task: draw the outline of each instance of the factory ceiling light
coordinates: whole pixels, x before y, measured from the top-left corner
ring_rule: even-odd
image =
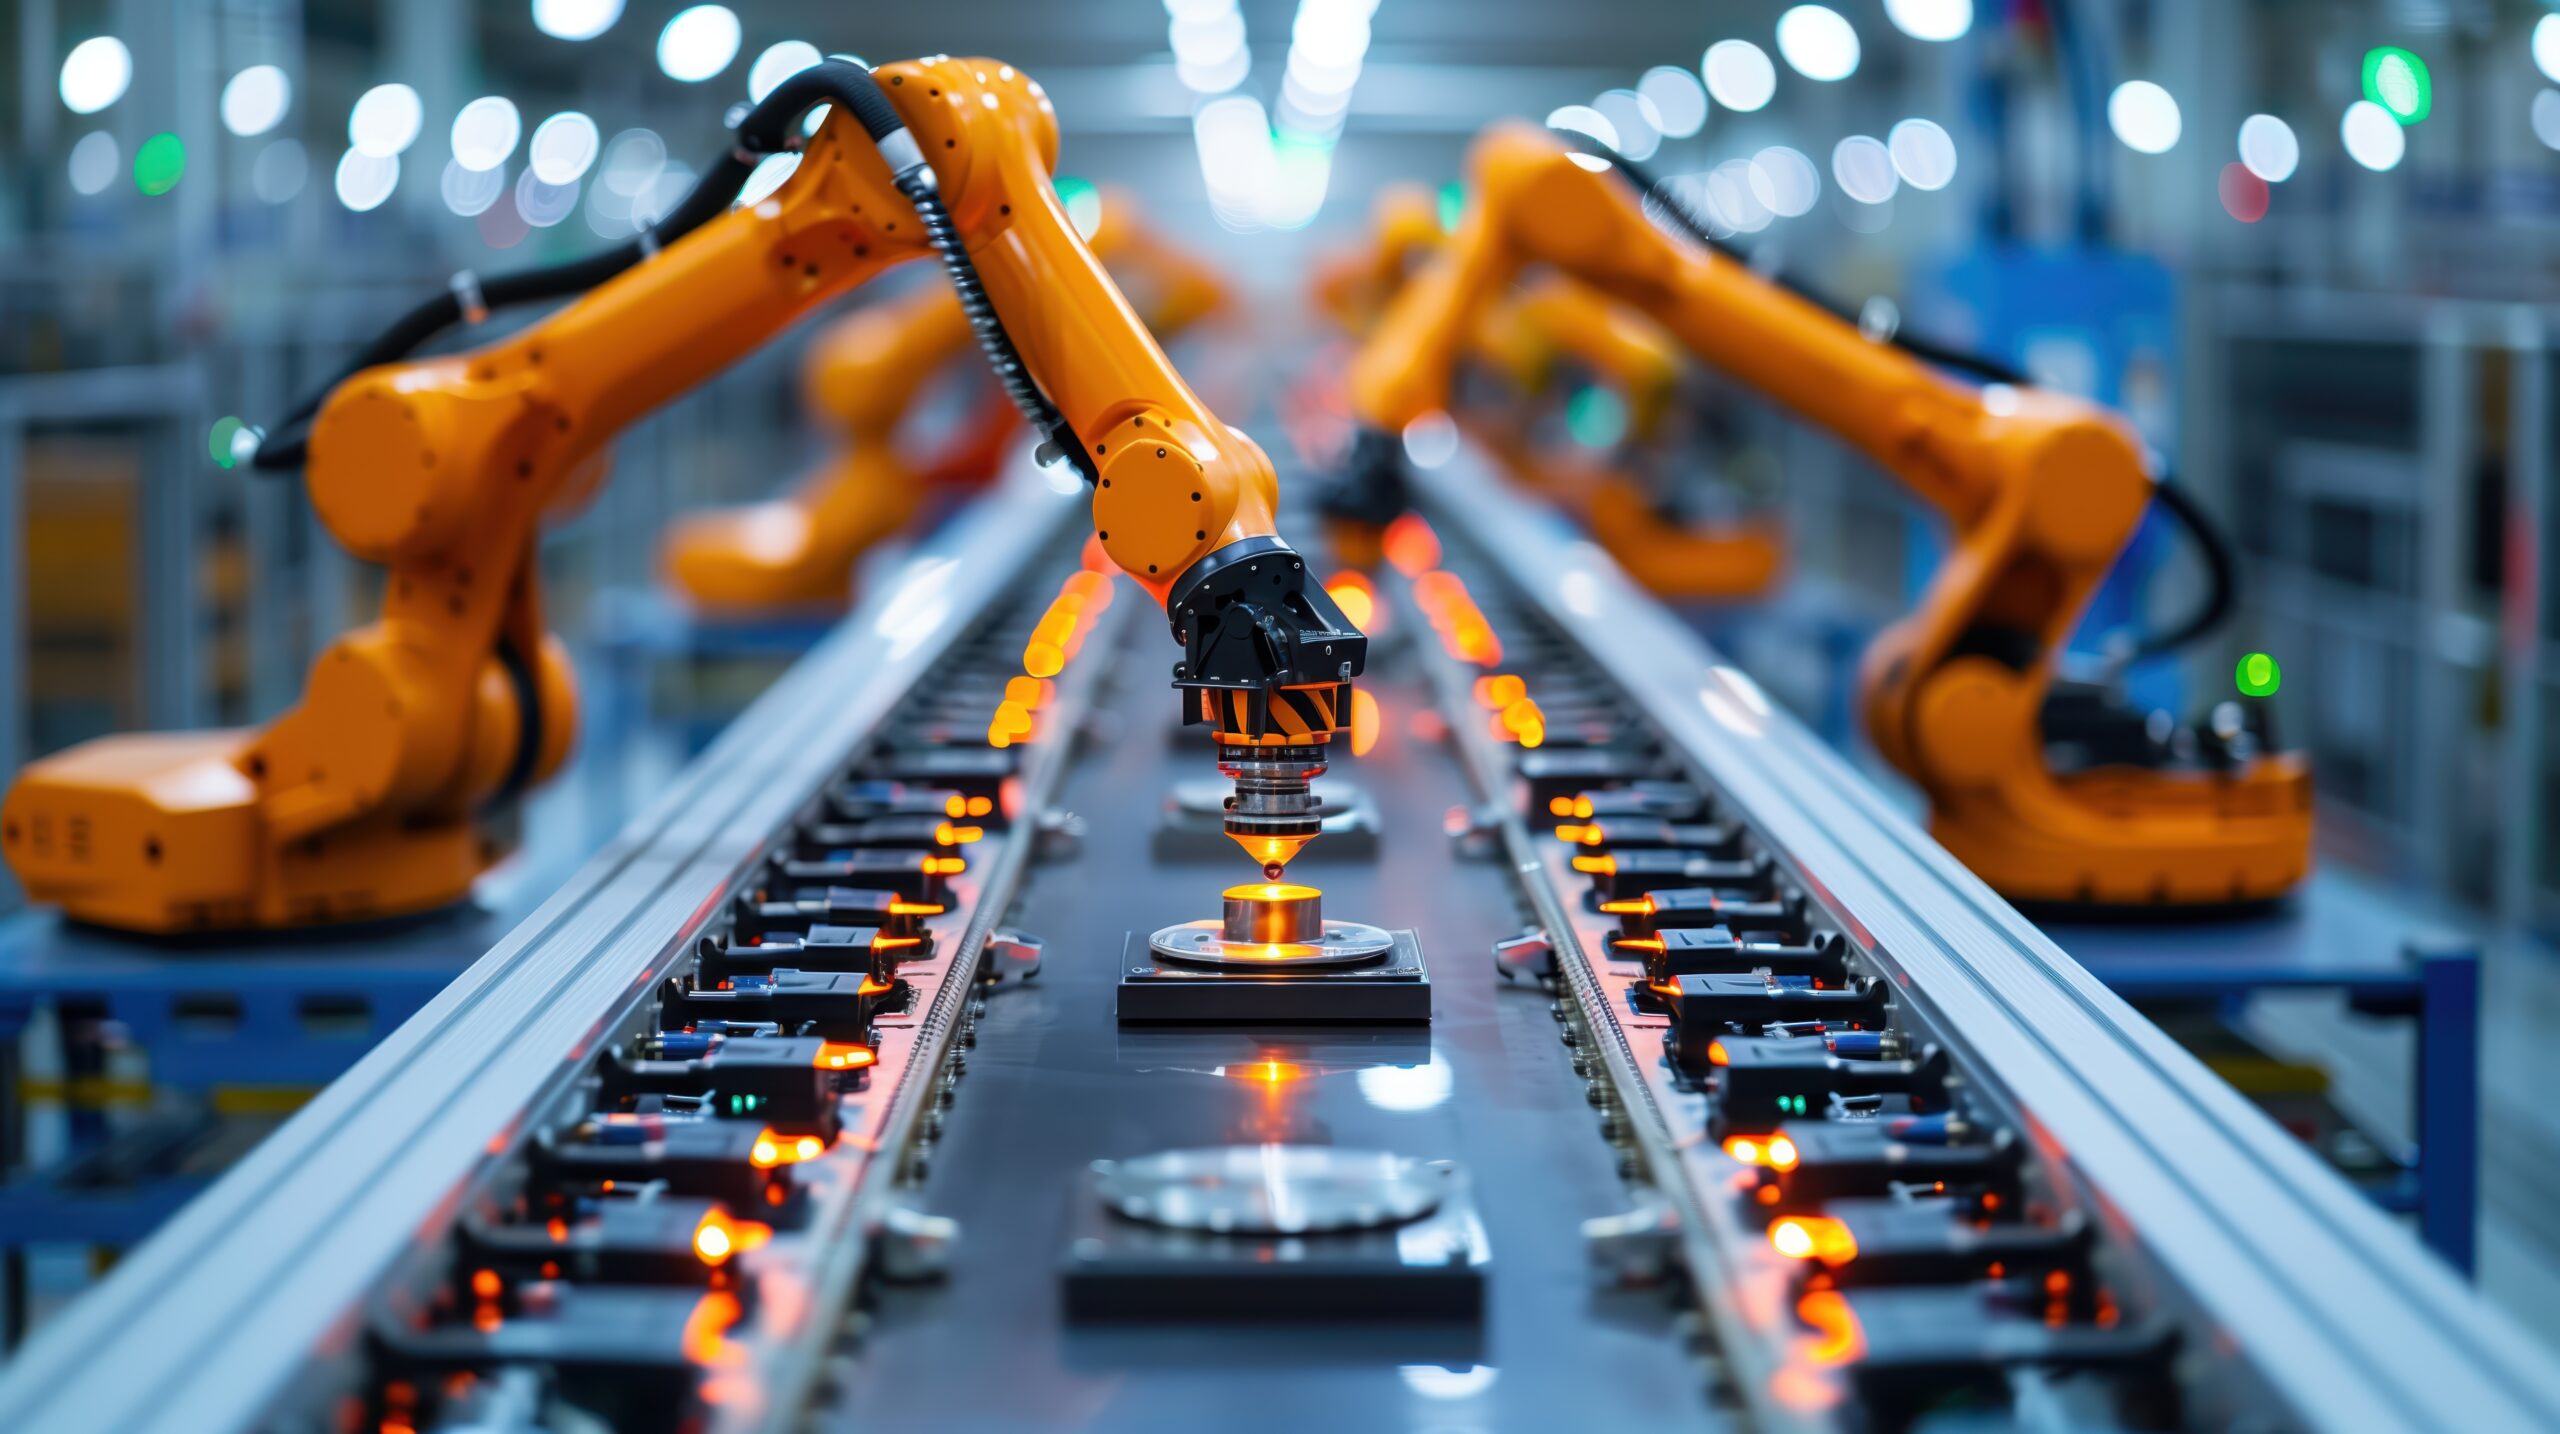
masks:
[[[280,122],[290,106],[291,81],[278,66],[261,64],[242,69],[227,82],[220,98],[220,114],[225,127],[233,134],[244,138],[263,134]]]
[[[2406,137],[2399,120],[2387,109],[2371,100],[2359,100],[2347,107],[2341,122],[2341,139],[2350,157],[2362,167],[2376,171],[2388,171],[2400,163],[2406,152]]]
[[[2147,80],[2132,80],[2119,85],[2109,98],[2108,111],[2109,126],[2122,143],[2144,154],[2163,154],[2175,146],[2183,129],[2180,108],[2172,95],[2160,85]]]
[[[521,137],[521,115],[513,102],[501,96],[483,96],[464,105],[455,118],[450,134],[454,161],[467,170],[477,172],[497,171],[512,155]]]
[[[1972,0],[1885,0],[1884,6],[1889,20],[1899,29],[1913,38],[1925,41],[1950,41],[1961,37],[1969,30],[1973,17]]]
[[[624,9],[624,0],[533,0],[532,15],[537,28],[556,38],[572,41],[585,41],[601,35],[619,19]]]
[[[378,158],[394,157],[406,151],[416,139],[422,127],[423,105],[416,91],[403,83],[390,83],[374,87],[363,94],[349,112],[348,134],[351,145],[359,152]]]
[[[67,55],[60,72],[59,91],[63,104],[77,114],[94,114],[119,100],[130,84],[132,69],[131,54],[123,42],[112,36],[98,36],[82,42]]]
[[[1811,80],[1829,82],[1845,79],[1856,71],[1860,58],[1860,44],[1853,26],[1837,12],[1819,4],[1799,4],[1781,14],[1775,34],[1779,49],[1789,66]]]
[[[1664,137],[1674,139],[1692,137],[1702,128],[1708,114],[1708,99],[1699,77],[1682,68],[1665,65],[1648,70],[1637,85],[1637,93],[1653,104]]]
[[[742,33],[738,16],[723,5],[707,4],[691,6],[673,16],[662,30],[657,45],[657,60],[663,73],[687,84],[705,81],[721,73],[734,61],[740,48]]]
[[[2300,153],[2298,140],[2290,126],[2281,119],[2270,114],[2253,114],[2244,121],[2239,131],[2238,148],[2241,161],[2253,175],[2270,183],[2280,183],[2290,178],[2298,167]]]
[[[1706,90],[1716,104],[1738,112],[1757,111],[1769,103],[1774,94],[1776,79],[1774,66],[1765,51],[1749,41],[1730,39],[1711,44],[1702,59],[1701,70]]]

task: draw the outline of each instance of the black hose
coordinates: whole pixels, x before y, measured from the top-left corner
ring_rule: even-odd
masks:
[[[2237,606],[2237,570],[2228,539],[2185,490],[2165,475],[2154,483],[2155,496],[2162,509],[2189,534],[2207,568],[2207,595],[2194,611],[2165,630],[2146,634],[2137,640],[2132,655],[2138,660],[2167,654],[2194,643],[2226,622]],[[1573,145],[1613,164],[1682,232],[1709,251],[1734,261],[1747,263],[1747,256],[1713,238],[1708,226],[1665,181],[1605,143],[1579,131],[1553,130]],[[2019,387],[2032,386],[2028,376],[2003,361],[1897,332],[1886,341],[1924,362],[1996,383]],[[1856,325],[1860,318],[1784,275],[1768,277],[1782,289]]]
[[[819,103],[843,103],[888,161],[900,191],[913,203],[971,321],[971,325],[1005,389],[1048,443],[1071,457],[1090,482],[1094,477],[1091,462],[1061,416],[1030,379],[936,193],[936,181],[897,111],[868,70],[852,61],[831,59],[787,77],[741,118],[731,145],[668,215],[638,239],[585,258],[481,281],[477,297],[486,311],[572,297],[603,284],[727,210],[762,157],[798,146],[802,116]],[[359,371],[404,358],[467,317],[462,294],[450,291],[417,306],[393,322],[333,378],[298,405],[261,444],[250,462],[259,470],[272,472],[299,469],[307,459],[309,425],[333,390]]]
[[[2148,633],[2137,640],[2132,653],[2135,660],[2164,655],[2190,645],[2227,621],[2237,607],[2237,574],[2235,558],[2224,534],[2204,513],[2191,494],[2164,474],[2154,484],[2154,497],[2160,508],[2189,533],[2206,567],[2207,594],[2192,612],[2164,630]]]

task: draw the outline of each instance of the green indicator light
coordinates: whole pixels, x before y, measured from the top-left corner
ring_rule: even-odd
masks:
[[[2362,65],[2362,88],[2364,97],[2386,110],[2403,125],[2411,125],[2426,119],[2432,108],[2432,84],[2426,65],[2418,56],[2404,48],[2385,46],[2367,51]]]
[[[220,468],[230,469],[236,466],[236,442],[246,426],[237,416],[226,416],[213,423],[208,435],[208,451],[213,462]]]
[[[1463,215],[1465,198],[1462,186],[1454,181],[1442,186],[1438,192],[1437,203],[1439,223],[1445,232],[1455,232]]]
[[[2241,658],[2235,669],[2235,684],[2243,695],[2261,697],[2274,695],[2281,685],[2281,670],[2275,659],[2263,652],[2252,652]]]
[[[1567,430],[1576,443],[1589,448],[1604,449],[1616,445],[1626,435],[1628,419],[1624,403],[1610,390],[1594,386],[1580,389],[1566,402],[1565,417]]]
[[[158,196],[174,188],[183,175],[186,159],[184,145],[174,133],[162,132],[146,140],[136,152],[133,164],[133,176],[138,189],[145,195]]]

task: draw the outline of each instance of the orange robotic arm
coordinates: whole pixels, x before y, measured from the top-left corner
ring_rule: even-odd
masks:
[[[2308,770],[2294,757],[2255,758],[2226,773],[2109,766],[2065,775],[2049,768],[2039,719],[2057,655],[2144,513],[2153,492],[2134,434],[2116,417],[2088,403],[2032,389],[1973,389],[1726,259],[1669,236],[1645,217],[1629,185],[1541,129],[1511,124],[1489,131],[1472,153],[1475,202],[1441,260],[1408,286],[1350,370],[1354,415],[1385,435],[1445,403],[1451,356],[1472,314],[1534,262],[1556,268],[1659,321],[1695,355],[1855,447],[1949,518],[1954,545],[1917,610],[1877,638],[1862,673],[1866,727],[1880,751],[1930,796],[1934,834],[1995,887],[2016,899],[2110,904],[2217,903],[2277,896],[2305,874],[2310,834]]]
[[[920,455],[900,431],[925,387],[975,357],[975,335],[950,286],[935,283],[885,303],[866,306],[834,322],[812,342],[806,369],[806,402],[841,426],[845,449],[777,500],[686,515],[672,528],[664,551],[668,577],[690,600],[708,609],[754,611],[841,605],[849,595],[855,566],[873,547],[905,530],[936,487],[980,485],[994,475],[1017,441],[1019,418],[1002,394],[990,389],[946,446]],[[1229,305],[1227,286],[1211,267],[1150,233],[1127,195],[1107,192],[1089,247],[1128,291],[1154,334],[1169,340]]]
[[[789,180],[764,200],[710,220],[532,328],[477,352],[366,369],[335,389],[313,425],[307,479],[317,512],[353,553],[389,568],[382,618],[322,654],[300,704],[260,731],[104,739],[28,768],[0,810],[0,845],[31,896],[103,923],[145,930],[284,924],[410,912],[458,899],[494,855],[489,807],[558,766],[572,728],[569,668],[543,630],[533,549],[538,518],[593,491],[611,435],[814,309],[895,264],[938,252],[965,297],[1005,384],[1042,426],[1047,447],[1096,479],[1095,520],[1112,558],[1166,606],[1186,654],[1176,673],[1189,717],[1215,725],[1223,750],[1286,752],[1295,778],[1239,808],[1289,829],[1314,824],[1308,788],[1366,646],[1274,531],[1275,477],[1262,451],[1199,404],[1069,223],[1048,180],[1057,140],[1052,107],[1036,82],[997,61],[944,58],[865,70],[834,60],[792,77],[758,109],[836,104]]]

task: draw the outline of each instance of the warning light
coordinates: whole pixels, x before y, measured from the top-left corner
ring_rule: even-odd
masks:
[[[820,1069],[846,1071],[868,1068],[877,1062],[877,1052],[869,1046],[854,1043],[822,1042],[819,1051],[813,1059],[813,1065]]]
[[[1657,908],[1649,895],[1644,897],[1604,901],[1599,908],[1602,913],[1614,915],[1652,915]]]
[[[698,1257],[707,1265],[718,1267],[734,1254],[759,1248],[770,1240],[772,1228],[759,1222],[731,1220],[725,1212],[715,1207],[705,1213],[694,1234],[693,1247]]]
[[[1792,1140],[1783,1134],[1766,1137],[1735,1136],[1726,1138],[1724,1146],[1727,1155],[1741,1163],[1765,1167],[1782,1172],[1793,1169],[1799,1162],[1800,1153]]]
[[[983,839],[984,829],[975,825],[959,825],[946,821],[938,824],[934,835],[937,845],[952,846],[971,844]]]
[[[769,1169],[782,1165],[799,1163],[814,1159],[825,1152],[826,1143],[815,1135],[785,1136],[767,1128],[759,1134],[750,1151],[750,1162],[758,1168]]]
[[[1710,1042],[1707,1052],[1708,1063],[1712,1066],[1722,1067],[1730,1065],[1730,1055],[1721,1038]]]
[[[2281,668],[2272,656],[2263,652],[2252,652],[2241,658],[2235,669],[2235,685],[2243,695],[2255,697],[2273,696],[2279,689],[2281,681]]]
[[[472,1293],[480,1300],[491,1300],[498,1297],[502,1289],[500,1277],[494,1270],[484,1268],[474,1272],[471,1281]]]
[[[1614,855],[1576,855],[1571,860],[1572,868],[1578,872],[1597,875],[1610,875],[1615,873],[1617,864]]]
[[[1845,1297],[1836,1291],[1817,1291],[1806,1295],[1797,1303],[1798,1318],[1823,1336],[1806,1348],[1806,1357],[1815,1364],[1834,1365],[1854,1361],[1864,1350],[1863,1332]]]
[[[1472,689],[1479,704],[1491,710],[1500,710],[1521,699],[1527,694],[1524,680],[1513,674],[1495,674],[1476,679]]]
[[[1584,825],[1564,824],[1554,827],[1554,834],[1559,840],[1582,845],[1600,845],[1603,839],[1602,828],[1597,825]]]
[[[1799,1260],[1813,1259],[1833,1268],[1855,1258],[1857,1251],[1855,1237],[1842,1221],[1826,1217],[1790,1217],[1773,1224],[1769,1233],[1771,1243],[1780,1253]]]
[[[967,871],[967,863],[964,858],[956,856],[939,857],[928,856],[922,859],[921,871],[926,875],[956,875]]]
[[[891,902],[889,910],[892,915],[935,916],[944,914],[948,908],[942,903],[927,903],[900,900]]]

